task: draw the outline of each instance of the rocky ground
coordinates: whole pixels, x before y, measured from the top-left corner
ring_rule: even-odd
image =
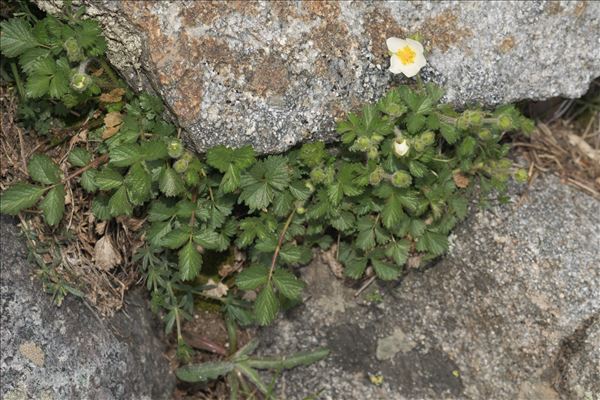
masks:
[[[157,335],[160,329],[155,322],[148,306],[144,289],[134,291],[127,295],[125,309],[109,319],[101,319],[91,307],[86,307],[83,301],[73,296],[67,297],[59,309],[54,303],[51,297],[43,291],[41,282],[33,277],[34,269],[27,257],[23,236],[19,236],[19,230],[12,220],[3,216],[0,221],[1,270],[0,275],[0,324],[2,328],[0,338],[0,371],[1,375],[0,398],[7,400],[52,400],[75,399],[106,400],[154,400],[169,399],[175,384],[175,378],[170,370],[169,361],[163,356],[164,344]]]
[[[397,285],[372,285],[356,299],[355,292],[334,278],[326,265],[318,260],[302,270],[308,284],[307,302],[261,334],[265,353],[288,352],[325,345],[333,351],[328,359],[312,366],[284,373],[279,382],[280,398],[301,399],[319,392],[322,399],[509,399],[536,400],[571,399],[600,400],[600,202],[559,182],[555,177],[548,176],[537,180],[529,190],[513,188],[511,204],[473,213],[453,234],[451,253],[426,271],[410,273]]]

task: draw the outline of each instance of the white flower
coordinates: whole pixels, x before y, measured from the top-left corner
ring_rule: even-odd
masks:
[[[399,140],[394,141],[393,148],[394,152],[398,157],[402,157],[407,154],[409,150],[409,146],[406,140],[405,139]]]
[[[391,55],[389,71],[395,74],[402,73],[408,77],[413,77],[425,66],[426,62],[423,52],[423,46],[417,41],[410,39],[401,39],[392,37],[387,39],[386,44]]]

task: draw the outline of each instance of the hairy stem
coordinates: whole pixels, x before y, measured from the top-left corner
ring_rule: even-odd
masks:
[[[292,212],[291,212],[286,221],[278,240],[278,243],[273,255],[271,264],[268,277],[268,281],[270,284],[273,275],[276,264],[277,259],[281,249],[285,236],[290,225],[296,212],[296,207]]]

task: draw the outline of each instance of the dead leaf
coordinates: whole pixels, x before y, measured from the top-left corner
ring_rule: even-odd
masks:
[[[110,112],[109,114],[108,112],[104,118],[104,122],[107,127],[111,127],[119,125],[122,121],[122,114],[118,112]]]
[[[119,252],[115,247],[112,240],[109,236],[105,235],[100,239],[96,242],[94,250],[94,256],[96,267],[102,270],[106,271],[110,270],[122,262],[122,258]]]
[[[408,258],[407,264],[408,268],[413,269],[415,269],[419,267],[421,263],[422,256],[420,255],[415,255],[417,256],[412,256]]]
[[[343,265],[338,261],[336,257],[337,253],[337,244],[333,244],[329,250],[323,252],[321,256],[322,260],[327,264],[332,272],[336,278],[341,279],[344,277],[343,270]]]
[[[203,293],[208,296],[214,298],[221,298],[226,295],[228,291],[228,287],[224,284],[220,282],[215,282],[212,278],[208,278],[207,285],[216,286],[215,288],[207,290],[204,290]]]
[[[124,94],[125,94],[125,90],[122,88],[116,88],[107,93],[102,93],[100,96],[100,101],[106,103],[116,103],[121,101]]]
[[[453,179],[457,187],[462,188],[466,188],[469,186],[470,182],[469,178],[459,172],[455,172],[453,176]]]
[[[95,231],[98,235],[102,235],[104,233],[107,222],[105,221],[100,221],[102,222],[98,222],[95,227]]]
[[[236,269],[234,266],[228,263],[227,263],[219,266],[218,271],[219,276],[224,277],[231,275]]]
[[[583,138],[575,134],[569,133],[568,136],[568,140],[571,145],[575,146],[584,154],[593,161],[600,162],[600,150],[596,150],[591,147]]]
[[[118,222],[124,226],[127,230],[135,232],[139,230],[143,225],[145,223],[145,219],[139,219],[130,217],[120,216],[121,217],[117,217],[117,222]]]
[[[107,139],[113,136],[119,131],[120,127],[120,125],[112,127],[106,127],[102,134],[102,139],[106,140]]]
[[[92,73],[93,76],[98,77],[102,75],[104,71],[104,69],[102,68],[100,68],[96,70]]]

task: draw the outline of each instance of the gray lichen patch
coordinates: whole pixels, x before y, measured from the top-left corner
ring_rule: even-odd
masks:
[[[395,328],[392,334],[378,340],[377,344],[376,355],[377,359],[382,360],[388,360],[393,359],[398,352],[406,353],[414,348],[416,344],[407,336],[401,328]]]

